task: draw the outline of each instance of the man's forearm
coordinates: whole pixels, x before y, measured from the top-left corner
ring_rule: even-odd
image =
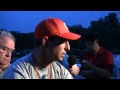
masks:
[[[107,78],[109,78],[111,74],[110,72],[106,70],[95,66],[96,65],[91,65],[91,69],[97,74],[102,77]]]

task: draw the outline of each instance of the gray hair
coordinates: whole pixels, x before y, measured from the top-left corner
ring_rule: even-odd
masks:
[[[0,37],[2,37],[4,35],[9,36],[15,43],[15,37],[9,32],[5,30],[0,30]]]

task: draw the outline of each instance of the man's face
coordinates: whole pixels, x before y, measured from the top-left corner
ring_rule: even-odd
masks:
[[[53,40],[49,40],[48,44],[49,42],[49,48],[51,52],[56,59],[57,60],[62,61],[65,56],[66,53],[68,53],[66,52],[70,50],[70,46],[68,41],[65,39],[59,37],[55,37]]]
[[[12,52],[14,50],[15,44],[13,40],[9,37],[4,35],[5,36],[0,37],[0,65],[5,66],[3,67],[7,67],[10,63]]]
[[[88,41],[85,42],[86,47],[88,50],[89,51],[93,51],[94,49],[94,42],[92,42],[88,40]]]

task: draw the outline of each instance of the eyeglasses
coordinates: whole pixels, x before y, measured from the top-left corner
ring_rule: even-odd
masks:
[[[5,53],[9,52],[9,50],[12,54],[15,49],[11,49],[6,46],[0,46],[0,52]]]

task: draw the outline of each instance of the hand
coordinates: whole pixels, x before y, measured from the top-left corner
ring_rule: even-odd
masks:
[[[80,69],[77,65],[76,63],[75,65],[71,66],[73,67],[69,69],[70,73],[74,76],[77,76],[79,74],[80,70]]]
[[[83,60],[83,62],[81,62],[82,66],[87,69],[91,69],[91,66],[94,65],[87,60]]]

